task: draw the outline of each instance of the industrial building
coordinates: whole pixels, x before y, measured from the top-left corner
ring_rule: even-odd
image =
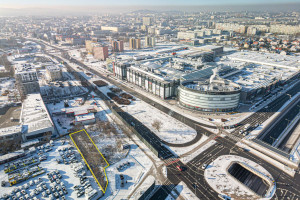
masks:
[[[50,116],[40,94],[36,93],[37,94],[31,94],[27,95],[27,98],[23,101],[20,121],[23,127],[22,139],[25,143],[29,140],[37,139],[41,140],[45,139],[49,139],[55,132],[54,126]]]
[[[20,145],[22,140],[22,126],[20,125],[15,125],[17,126],[12,126],[0,129],[0,153],[4,153],[2,152],[5,151],[4,147],[8,147],[4,144],[11,145]]]
[[[179,104],[184,107],[194,110],[210,112],[226,112],[231,111],[237,109],[239,105],[240,99],[241,86],[230,81],[222,79],[216,74],[217,70],[215,67],[213,70],[213,75],[208,80],[202,81],[186,81],[182,82],[179,88],[179,92],[178,96]]]
[[[35,68],[32,65],[28,64],[22,64],[15,67],[15,73],[16,85],[18,89],[20,94],[23,98],[28,94],[39,92],[40,92],[40,88],[39,86],[37,72]]]
[[[62,70],[60,66],[56,65],[50,65],[52,66],[47,66],[46,69],[46,76],[47,80],[52,81],[57,81],[62,79]]]

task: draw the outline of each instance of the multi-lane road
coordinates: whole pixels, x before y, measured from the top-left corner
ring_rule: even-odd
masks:
[[[164,199],[179,182],[182,181],[188,186],[190,190],[194,192],[199,199],[218,199],[218,194],[209,187],[204,178],[204,172],[201,167],[204,164],[208,163],[222,155],[235,154],[253,160],[261,165],[270,172],[277,182],[277,190],[274,199],[300,199],[300,178],[298,173],[295,177],[291,177],[260,158],[242,150],[238,147],[235,146],[236,140],[228,137],[223,138],[219,137],[215,139],[217,143],[202,153],[185,165],[178,159],[174,156],[164,160],[167,166],[168,172],[168,179],[158,191],[153,195],[151,199]],[[266,120],[276,112],[290,97],[298,92],[300,84],[298,84],[274,101],[268,104],[268,106],[260,110],[241,122],[242,126],[238,127],[234,132],[237,138],[240,138],[239,131],[245,124],[249,124],[253,126],[258,123],[260,124]],[[154,101],[112,79],[102,75],[100,72],[93,69],[76,60],[65,55],[65,58],[72,62],[73,62],[86,69],[126,91],[152,105]],[[155,107],[171,115],[177,119],[196,129],[199,135],[197,139],[198,141],[203,133],[209,135],[214,134],[200,126],[206,126],[208,125],[198,123],[170,110],[166,107],[156,102],[155,103]],[[122,115],[126,115],[125,118],[132,119],[138,132],[144,132],[148,131],[145,127],[125,112],[121,110]],[[148,139],[157,145],[161,145],[162,141],[154,136],[152,138]],[[176,167],[177,165],[186,166],[187,170],[181,172]],[[169,154],[168,150],[165,148],[160,148],[161,154]],[[183,144],[180,146],[187,146],[191,144]],[[213,129],[217,127],[209,127]],[[147,137],[146,133],[143,137]]]
[[[256,162],[262,166],[271,173],[273,177],[276,181],[277,189],[273,199],[288,199],[293,200],[300,199],[300,175],[296,173],[295,177],[291,177],[267,162],[260,158],[251,154],[236,146],[234,142],[228,137],[222,138],[223,137],[218,137],[215,139],[217,143],[209,148],[205,151],[186,164],[179,161],[167,165],[168,173],[167,171],[168,178],[172,184],[166,185],[156,192],[154,196],[150,199],[154,200],[158,197],[165,197],[169,194],[171,189],[181,181],[183,181],[188,187],[199,199],[219,199],[218,194],[209,186],[205,180],[204,175],[204,171],[202,168],[203,164],[208,164],[217,158],[222,155],[236,155],[241,156]],[[175,166],[179,165],[187,167],[187,170],[183,171],[179,171]]]

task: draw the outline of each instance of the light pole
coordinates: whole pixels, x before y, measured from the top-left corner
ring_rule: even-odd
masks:
[[[272,140],[273,141],[272,144],[272,146],[275,141],[277,139],[271,136],[270,137]]]

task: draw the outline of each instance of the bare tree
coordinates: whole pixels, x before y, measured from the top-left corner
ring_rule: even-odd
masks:
[[[162,124],[162,122],[158,120],[154,120],[153,124],[152,122],[152,127],[156,129],[158,131],[160,131]]]

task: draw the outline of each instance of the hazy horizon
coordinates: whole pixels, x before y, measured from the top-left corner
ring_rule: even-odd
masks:
[[[214,11],[272,11],[276,12],[281,11],[300,11],[300,3],[267,3],[255,4],[251,3],[245,4],[237,4],[231,5],[232,4],[209,5],[188,5],[184,6],[174,5],[170,6],[166,5],[132,5],[128,6],[120,5],[116,6],[110,5],[106,5],[102,6],[96,5],[93,6],[89,5],[84,6],[74,5],[38,5],[34,6],[30,5],[17,8],[6,6],[0,3],[0,10],[1,16],[28,15],[75,15],[73,14],[85,15],[105,13],[111,13],[130,12],[139,10],[160,11],[189,11],[193,12]]]
[[[14,8],[30,6],[70,6],[68,5],[75,6],[162,6],[205,6],[212,6],[229,5],[233,5],[266,4],[279,4],[296,3],[300,3],[300,0],[287,0],[285,3],[281,0],[253,0],[249,1],[233,0],[209,0],[211,1],[203,0],[153,0],[149,1],[135,0],[112,0],[108,1],[104,0],[88,0],[90,1],[82,0],[50,0],[52,1],[46,0],[1,0],[0,6],[2,7],[6,5],[6,7]]]

